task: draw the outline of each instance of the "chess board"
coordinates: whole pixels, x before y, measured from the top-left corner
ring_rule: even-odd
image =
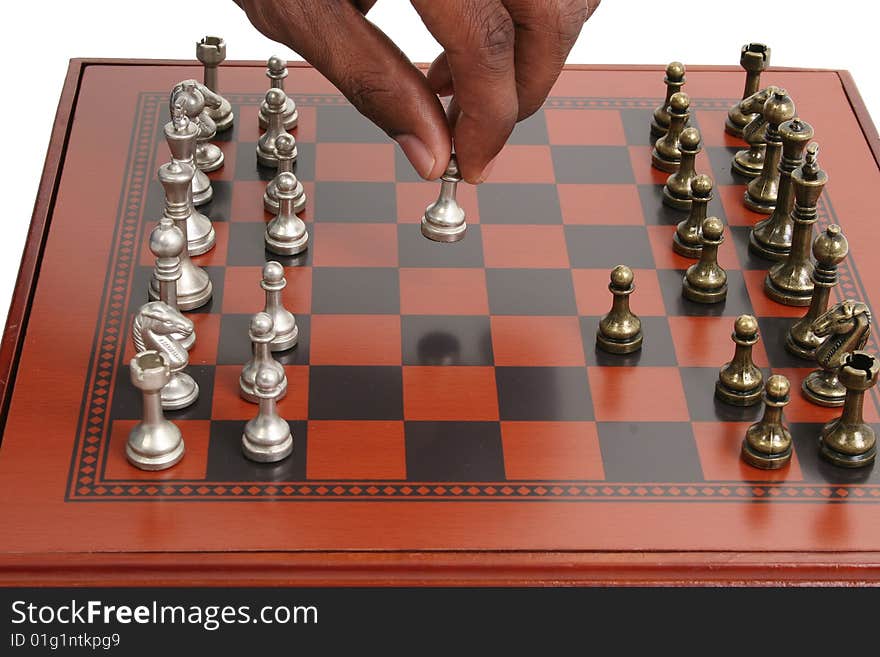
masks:
[[[183,431],[187,454],[178,466],[158,474],[136,470],[124,458],[126,436],[140,414],[140,401],[128,378],[130,320],[146,294],[152,263],[146,240],[163,208],[156,168],[169,157],[163,137],[168,91],[178,80],[200,76],[200,69],[188,62],[74,61],[65,87],[0,359],[5,384],[0,458],[0,582],[218,584],[346,584],[814,581],[877,581],[880,573],[880,467],[848,472],[823,463],[816,452],[819,428],[840,411],[813,406],[795,393],[786,411],[796,451],[787,469],[765,472],[746,466],[738,456],[743,433],[762,407],[732,408],[712,399],[718,368],[733,355],[732,320],[743,312],[758,316],[762,338],[753,355],[760,368],[789,376],[796,391],[811,364],[789,356],[782,346],[786,328],[804,310],[774,304],[761,291],[767,264],[748,253],[748,228],[760,217],[743,206],[744,181],[731,174],[730,159],[742,143],[723,132],[725,113],[741,91],[743,74],[737,67],[689,68],[686,88],[705,144],[696,166],[717,182],[710,212],[722,218],[727,232],[719,257],[730,278],[726,303],[702,306],[682,299],[680,278],[689,263],[670,249],[674,226],[684,215],[661,204],[664,174],[651,168],[649,121],[663,91],[661,67],[568,68],[541,111],[517,127],[487,183],[458,189],[470,225],[464,242],[440,245],[421,237],[418,221],[440,186],[420,180],[395,145],[309,67],[292,67],[286,86],[299,107],[297,175],[305,186],[310,247],[301,257],[281,258],[289,281],[283,297],[300,324],[299,346],[277,356],[286,368],[290,391],[278,408],[294,429],[294,455],[279,464],[253,464],[240,454],[241,430],[256,408],[239,398],[237,378],[251,351],[246,326],[264,302],[258,280],[264,261],[262,192],[272,173],[256,167],[257,111],[266,83],[261,64],[229,63],[220,72],[221,90],[235,108],[235,128],[219,137],[226,165],[213,174],[214,200],[202,210],[214,220],[218,244],[195,261],[209,271],[215,288],[211,303],[191,314],[198,336],[189,367],[202,392],[194,407],[168,414]],[[840,223],[852,247],[835,295],[880,302],[878,138],[849,75],[842,71],[770,70],[763,81],[786,87],[822,145],[820,160],[831,179],[819,207],[819,226]],[[646,342],[639,353],[618,357],[595,351],[596,322],[609,307],[608,271],[619,262],[632,266],[637,281],[631,307],[642,317]],[[880,431],[880,398],[875,390],[866,398],[865,415]],[[866,349],[878,353],[876,326]]]

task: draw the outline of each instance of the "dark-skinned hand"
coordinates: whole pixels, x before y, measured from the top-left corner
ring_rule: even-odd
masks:
[[[469,182],[480,183],[487,177],[493,161],[508,138],[516,122],[533,114],[543,104],[584,24],[601,0],[410,0],[426,26],[444,49],[424,76],[383,32],[365,18],[377,0],[236,0],[259,32],[293,49],[331,81],[357,109],[397,141],[419,175],[433,180],[444,173],[454,140],[461,175]],[[453,96],[447,117],[437,96]]]

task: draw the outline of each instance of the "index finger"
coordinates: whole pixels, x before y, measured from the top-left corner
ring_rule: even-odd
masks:
[[[518,106],[515,70],[515,24],[500,0],[450,0],[440,3],[429,0],[411,0],[429,30],[444,48],[454,86],[456,110],[452,126],[458,163],[464,180],[475,183],[482,182],[486,167],[500,151],[512,131],[518,115]]]

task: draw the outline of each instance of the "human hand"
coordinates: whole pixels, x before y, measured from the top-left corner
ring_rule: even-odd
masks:
[[[355,107],[397,141],[419,175],[432,180],[441,176],[448,162],[453,140],[462,177],[471,183],[483,182],[517,121],[527,118],[541,107],[582,28],[601,0],[410,0],[443,51],[424,76],[383,32],[364,17],[377,0],[339,0],[320,2],[309,0],[236,0],[259,31],[295,50],[333,83]],[[437,96],[453,96],[448,119]]]

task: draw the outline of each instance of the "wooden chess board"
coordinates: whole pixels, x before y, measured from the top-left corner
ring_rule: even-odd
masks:
[[[128,376],[130,318],[145,298],[152,262],[146,239],[163,206],[155,169],[168,158],[162,132],[170,87],[201,72],[187,62],[74,61],[66,82],[0,358],[5,385],[0,463],[0,583],[127,584],[455,584],[880,581],[880,467],[850,472],[828,466],[817,457],[818,428],[840,411],[812,406],[795,393],[786,413],[796,444],[791,466],[773,473],[752,469],[738,458],[743,432],[761,408],[736,409],[713,401],[716,371],[733,354],[732,319],[745,312],[758,316],[762,338],[754,353],[759,367],[789,376],[795,391],[811,365],[789,356],[781,345],[790,319],[804,312],[768,301],[761,287],[767,264],[748,254],[748,229],[759,217],[743,207],[744,181],[730,174],[730,155],[743,145],[723,132],[725,113],[741,91],[743,74],[737,67],[690,68],[686,88],[705,144],[697,165],[717,182],[710,212],[723,219],[728,234],[719,258],[730,278],[727,302],[706,307],[683,300],[680,287],[685,261],[669,248],[675,224],[684,216],[660,203],[664,175],[650,167],[649,121],[663,91],[661,67],[567,68],[542,111],[518,126],[487,184],[459,189],[470,227],[463,243],[438,245],[420,236],[418,221],[439,185],[420,181],[393,143],[360,115],[313,69],[294,66],[286,86],[299,107],[297,175],[305,185],[311,246],[304,256],[287,259],[285,301],[300,323],[299,346],[278,356],[286,367],[290,393],[278,406],[295,433],[294,455],[277,465],[253,464],[240,455],[241,430],[256,408],[238,398],[237,376],[250,351],[246,325],[262,306],[263,188],[272,174],[256,167],[257,109],[267,82],[258,63],[231,63],[220,69],[221,90],[235,108],[235,128],[219,138],[226,166],[211,175],[216,195],[203,210],[214,220],[218,245],[197,260],[213,277],[213,302],[192,314],[198,336],[190,370],[202,389],[194,407],[168,414],[182,428],[188,453],[173,470],[148,474],[126,464],[123,445],[141,407]],[[815,131],[830,182],[820,203],[819,226],[840,223],[852,246],[835,295],[880,302],[878,138],[849,75],[842,71],[769,70],[763,81],[786,87]],[[595,351],[597,318],[609,308],[608,273],[619,262],[634,268],[637,288],[631,303],[644,322],[645,348],[624,358]],[[866,400],[866,417],[880,429],[880,398],[874,390]]]

